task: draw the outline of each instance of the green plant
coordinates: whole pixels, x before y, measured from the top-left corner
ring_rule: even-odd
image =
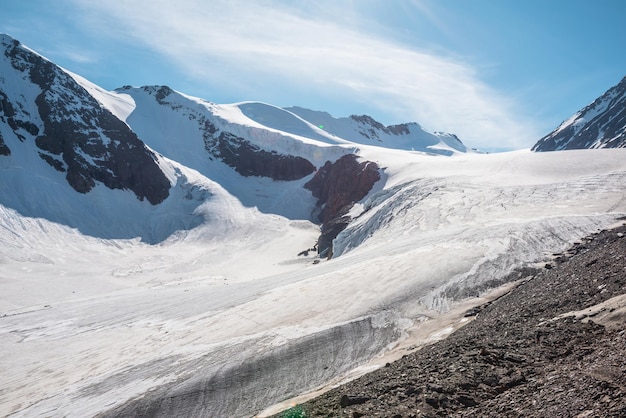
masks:
[[[280,418],[306,418],[307,416],[306,411],[299,405],[297,405],[283,412],[280,416]]]

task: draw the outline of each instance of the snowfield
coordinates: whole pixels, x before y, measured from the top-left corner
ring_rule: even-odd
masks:
[[[108,239],[0,206],[0,392],[0,415],[16,417],[154,414],[158,416],[253,416],[274,403],[316,387],[389,350],[431,319],[441,316],[470,296],[481,294],[515,268],[543,260],[585,235],[609,226],[626,213],[626,149],[532,153],[528,151],[488,155],[470,154],[440,157],[363,145],[359,155],[384,167],[384,176],[373,192],[352,210],[356,220],[335,240],[335,259],[317,261],[315,254],[297,255],[313,245],[320,231],[311,222],[265,213],[246,205],[198,172],[172,164],[172,182],[196,185],[207,193],[190,203],[197,224],[151,246],[138,238]],[[138,209],[124,220],[128,226],[147,213]],[[101,190],[107,201],[128,192]],[[268,184],[267,194],[280,194],[281,182]],[[16,168],[2,166],[3,176]],[[298,129],[311,128],[299,122]]]

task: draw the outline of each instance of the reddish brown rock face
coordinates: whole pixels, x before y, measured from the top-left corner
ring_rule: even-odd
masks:
[[[358,162],[356,155],[350,154],[342,157],[333,163],[329,162],[319,169],[315,175],[304,187],[312,191],[313,196],[318,199],[318,204],[322,209],[317,219],[322,223],[322,234],[318,241],[318,250],[321,256],[329,255],[332,248],[332,240],[345,228],[351,220],[347,214],[351,207],[366,196],[376,182],[380,179],[379,168],[377,164],[369,161]]]
[[[240,174],[246,177],[251,176],[257,176],[268,177],[278,181],[290,181],[300,179],[314,172],[315,166],[307,160],[301,157],[281,154],[264,150],[244,139],[223,131],[219,136],[215,136],[205,139],[205,147],[209,153],[219,158],[225,163],[236,170]]]

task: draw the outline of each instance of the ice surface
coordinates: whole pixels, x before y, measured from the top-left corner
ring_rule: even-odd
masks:
[[[209,416],[211,410],[232,416],[250,416],[273,403],[320,384],[374,356],[402,336],[408,324],[454,307],[455,298],[476,293],[486,281],[497,279],[515,266],[544,258],[582,236],[616,222],[615,218],[626,213],[623,184],[626,179],[626,150],[589,150],[542,154],[525,151],[502,154],[435,157],[364,146],[362,153],[385,167],[385,184],[362,202],[363,214],[335,241],[341,257],[313,264],[314,256],[296,256],[315,241],[318,231],[314,225],[248,209],[232,199],[209,199],[196,207],[205,223],[154,246],[135,240],[108,240],[86,236],[73,229],[3,208],[0,229],[0,347],[4,353],[0,360],[0,416],[88,416],[120,407],[125,413],[151,405],[161,406],[157,416],[167,416],[174,410]]]
[[[288,110],[253,102],[219,105],[156,87],[107,92],[76,75],[69,74],[104,106],[125,122],[157,153],[157,161],[172,185],[168,199],[155,207],[124,190],[111,190],[100,184],[87,194],[76,193],[59,172],[41,160],[33,136],[22,129],[23,139],[0,123],[0,131],[12,154],[0,158],[0,385],[0,416],[131,416],[149,412],[153,416],[251,416],[274,403],[331,380],[394,346],[421,322],[466,303],[465,297],[481,294],[515,267],[541,260],[588,233],[609,226],[625,213],[626,149],[532,153],[528,151],[488,155],[458,152],[456,139],[448,134],[427,134],[415,123],[406,127],[423,139],[420,150],[432,153],[435,148],[452,157],[426,155],[397,137],[382,147],[380,141],[351,135],[370,123],[292,108]],[[244,178],[206,153],[203,134],[206,126],[246,138],[262,149],[304,157],[318,166],[352,152],[382,167],[381,181],[351,212],[356,220],[335,239],[334,260],[319,260],[311,250],[320,228],[307,221],[316,202],[302,186],[309,178],[284,183],[256,177]],[[43,128],[34,100],[42,91],[0,60],[1,86],[20,118]],[[432,335],[448,332],[448,325]]]

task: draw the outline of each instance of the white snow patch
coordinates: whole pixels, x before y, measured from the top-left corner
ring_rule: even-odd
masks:
[[[437,158],[365,146],[362,153],[385,165],[386,184],[363,203],[364,213],[337,239],[336,246],[346,248],[342,257],[313,264],[314,258],[297,256],[298,251],[311,247],[319,231],[314,225],[248,209],[197,172],[178,167],[178,177],[200,188],[185,189],[204,201],[195,207],[204,224],[154,246],[134,240],[109,240],[87,237],[77,231],[42,219],[28,218],[3,207],[0,232],[0,347],[5,354],[0,360],[0,414],[20,416],[59,415],[93,415],[142,393],[193,376],[203,355],[224,366],[235,357],[229,348],[248,340],[246,346],[260,356],[313,333],[372,316],[374,323],[403,329],[407,320],[418,321],[434,308],[445,310],[454,307],[450,286],[471,287],[522,264],[532,262],[586,234],[613,223],[616,216],[626,213],[623,185],[626,178],[626,150],[577,151],[543,154],[524,152]],[[277,381],[266,401],[307,388],[300,387],[283,388]],[[302,357],[302,374],[310,367],[322,367]],[[203,190],[216,198],[199,197]]]

